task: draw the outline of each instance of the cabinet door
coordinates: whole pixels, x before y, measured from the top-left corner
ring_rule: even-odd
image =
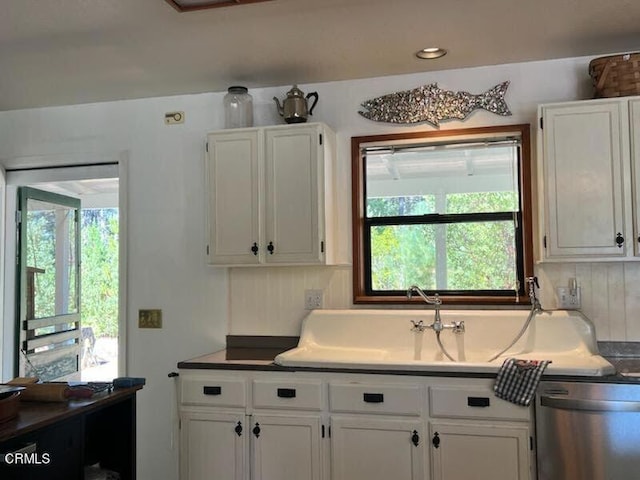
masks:
[[[251,433],[252,451],[252,480],[280,480],[285,479],[308,480],[321,480],[321,427],[319,416],[274,416],[254,415],[252,419]]]
[[[245,480],[246,472],[245,464],[246,460],[245,453],[248,446],[249,430],[245,424],[245,415],[238,414],[183,412],[181,416],[181,449],[180,460],[181,480],[205,480],[214,479],[237,480]]]
[[[624,107],[620,102],[614,101],[543,107],[543,154],[546,209],[546,257],[550,259],[562,257],[583,258],[598,257],[624,257],[626,253],[627,235],[624,216],[625,210],[624,176],[628,166],[625,123],[627,119],[620,113]]]
[[[631,163],[633,171],[634,187],[634,229],[633,233],[634,253],[635,256],[640,256],[640,100],[636,99],[630,101],[629,106],[630,111],[631,145]]]
[[[422,423],[418,420],[412,420],[346,417],[333,417],[331,421],[331,446],[332,480],[424,480],[424,443]]]
[[[303,127],[299,125],[289,128],[265,129],[266,236],[265,240],[268,250],[265,256],[265,263],[320,263],[323,258],[321,217],[319,209],[323,203],[323,190],[322,147],[320,143],[321,127],[314,125]]]
[[[488,426],[468,423],[462,424],[439,422],[431,422],[430,426],[431,444],[432,480],[475,480],[480,479],[503,480],[530,480],[530,450],[529,429],[525,426],[520,427]]]
[[[216,265],[245,264],[258,264],[262,254],[259,235],[260,225],[260,168],[259,131],[255,129],[209,134],[208,142],[209,240],[209,263]]]

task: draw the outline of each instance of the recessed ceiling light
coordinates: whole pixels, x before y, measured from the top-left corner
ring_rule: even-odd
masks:
[[[232,6],[244,4],[264,2],[269,0],[165,0],[171,5],[180,12],[186,12],[205,9]]]
[[[439,58],[446,55],[447,51],[445,49],[438,47],[430,47],[419,50],[416,54],[417,57],[423,59],[434,59]]]

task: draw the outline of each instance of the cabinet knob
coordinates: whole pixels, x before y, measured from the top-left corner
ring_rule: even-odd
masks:
[[[252,253],[257,256],[258,254],[259,248],[256,242],[254,242],[250,250],[251,250]]]
[[[411,440],[415,447],[416,445],[416,448],[419,444],[420,438],[418,433],[415,429],[412,433],[412,435]]]
[[[624,238],[620,232],[618,232],[615,240],[618,247],[621,248],[624,243]]]
[[[432,442],[433,445],[436,449],[439,448],[441,440],[438,432],[435,432],[433,437]]]
[[[269,242],[267,249],[270,254],[273,254],[275,249],[273,242]]]
[[[235,433],[239,436],[243,435],[242,434],[243,429],[242,424],[239,420],[238,422],[234,430],[235,430]]]
[[[254,426],[253,433],[256,438],[258,438],[260,435],[261,429],[258,422],[257,424],[256,422],[255,428]]]

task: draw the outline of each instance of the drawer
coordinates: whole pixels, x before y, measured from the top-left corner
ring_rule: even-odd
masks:
[[[423,388],[418,385],[390,385],[368,384],[329,384],[330,411],[335,412],[368,413],[393,414],[419,416],[423,410]]]
[[[254,380],[253,385],[253,408],[262,408],[291,409],[314,410],[321,410],[323,406],[322,385],[321,381],[292,381],[288,379],[280,380]]]
[[[516,405],[496,397],[491,388],[441,387],[430,387],[430,417],[469,418],[500,420],[530,421],[530,408]]]
[[[193,377],[181,379],[181,403],[187,405],[209,405],[227,407],[246,407],[246,382],[242,379],[221,379],[201,377]]]

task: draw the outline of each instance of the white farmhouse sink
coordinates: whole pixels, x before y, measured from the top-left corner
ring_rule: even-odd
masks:
[[[430,328],[421,333],[413,332],[411,320],[432,324],[434,314],[432,310],[313,310],[304,321],[298,346],[275,357],[275,363],[285,366],[326,368],[494,373],[498,371],[504,360],[509,357],[552,361],[544,373],[552,375],[600,376],[615,373],[615,368],[598,353],[593,324],[578,311],[553,311],[537,314],[524,335],[513,347],[492,362],[487,361],[511,343],[526,321],[529,311],[495,310],[472,310],[442,311],[442,322],[448,324],[458,321],[465,321],[465,333],[456,334],[449,330],[442,331],[441,338],[444,347],[456,361],[447,360],[437,345],[435,333]]]

